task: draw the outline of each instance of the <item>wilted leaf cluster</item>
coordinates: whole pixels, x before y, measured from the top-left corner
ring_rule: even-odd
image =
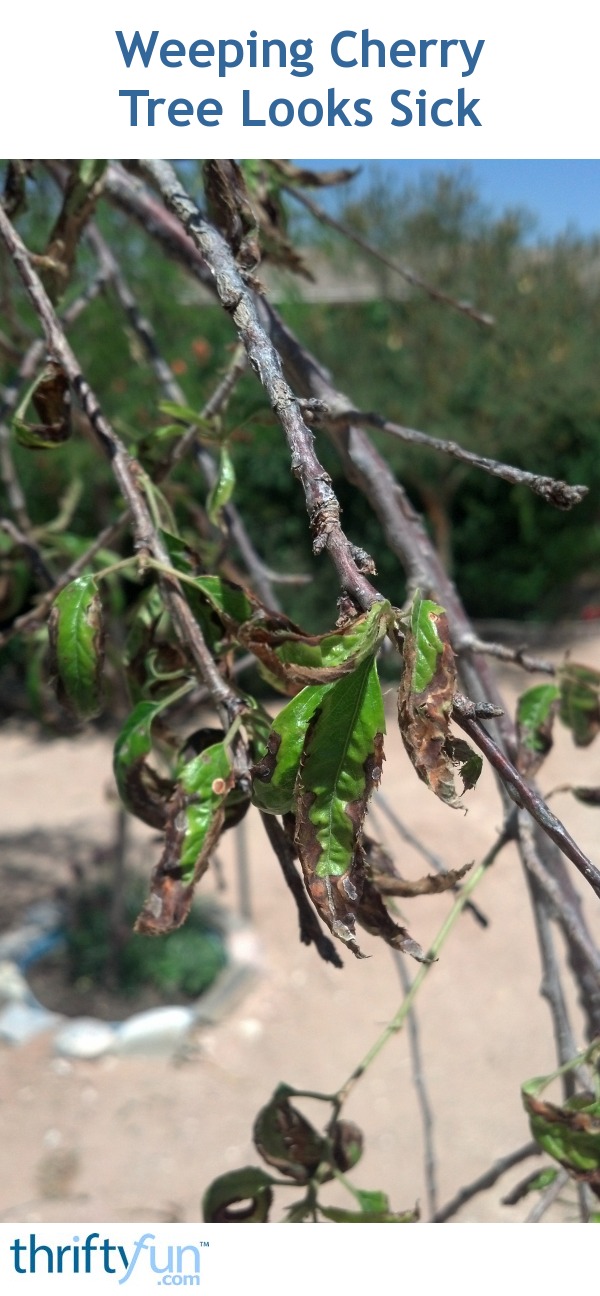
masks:
[[[286,1208],[285,1223],[315,1222],[319,1219],[343,1223],[409,1223],[418,1220],[418,1211],[392,1212],[386,1193],[356,1189],[345,1176],[359,1162],[363,1149],[363,1135],[353,1122],[340,1118],[335,1101],[323,1095],[305,1095],[282,1083],[277,1088],[268,1104],[258,1112],[253,1129],[254,1146],[268,1166],[285,1180],[252,1165],[220,1176],[210,1185],[203,1198],[203,1218],[208,1223],[268,1223],[274,1199],[274,1188],[294,1185],[305,1187],[305,1195]],[[319,1099],[335,1107],[325,1132],[320,1133],[289,1099],[304,1096]],[[357,1205],[351,1210],[325,1205],[319,1197],[321,1186],[337,1177],[355,1198]]]

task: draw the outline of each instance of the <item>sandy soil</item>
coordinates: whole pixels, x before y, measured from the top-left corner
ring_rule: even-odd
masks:
[[[196,1048],[185,1062],[135,1057],[71,1063],[54,1056],[48,1036],[0,1052],[0,1220],[86,1222],[199,1219],[201,1191],[217,1173],[259,1160],[250,1140],[253,1118],[280,1080],[311,1090],[334,1091],[345,1079],[395,1011],[403,995],[390,951],[365,937],[369,960],[346,958],[343,972],[323,965],[313,950],[299,945],[295,911],[269,850],[258,816],[246,820],[253,918],[264,952],[264,973],[221,1026],[199,1032]],[[548,1009],[539,996],[540,968],[524,880],[512,849],[507,849],[482,883],[476,899],[491,921],[485,931],[466,913],[418,995],[418,1017],[434,1124],[439,1202],[530,1137],[518,1094],[521,1080],[553,1069],[554,1055]],[[106,794],[111,784],[110,741],[93,733],[48,743],[13,727],[7,731],[0,749],[0,773],[3,792],[3,902],[17,909],[35,894],[48,893],[64,877],[77,842],[109,843],[113,810]],[[425,1203],[422,1136],[407,1033],[394,1038],[356,1087],[346,1113],[365,1130],[366,1152],[353,1177],[359,1186],[387,1190],[395,1210]],[[398,737],[391,700],[383,792],[401,818],[453,867],[483,856],[500,824],[499,802],[489,774],[469,799],[467,816],[438,804],[411,772]],[[562,729],[542,777],[545,789],[567,781],[599,784],[598,750],[576,751]],[[528,1161],[462,1209],[459,1221],[514,1222],[525,1219],[532,1201],[507,1209],[499,1198],[536,1163]],[[450,907],[447,896],[408,901],[403,910],[412,934],[426,947]],[[586,851],[597,859],[597,813],[561,795],[555,807]],[[236,843],[230,832],[221,851],[228,903],[237,905]],[[427,871],[413,850],[386,832],[403,872],[412,877]],[[575,1194],[569,1189],[549,1218],[573,1218]],[[600,666],[600,638],[577,651],[578,658]],[[141,827],[137,835],[150,868],[157,849]],[[600,939],[600,905],[586,901],[591,928]],[[323,1194],[331,1203],[352,1204],[338,1184]],[[575,1005],[576,1038],[583,1042]],[[375,811],[377,829],[385,819]]]

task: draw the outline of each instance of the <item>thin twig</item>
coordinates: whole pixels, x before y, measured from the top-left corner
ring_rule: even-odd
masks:
[[[512,1167],[535,1155],[540,1155],[541,1149],[536,1142],[532,1141],[498,1159],[484,1172],[469,1184],[463,1187],[442,1207],[433,1216],[431,1222],[436,1223],[443,1223],[456,1215],[463,1205],[480,1193],[494,1186],[499,1179]]]
[[[11,452],[10,431],[6,424],[6,420],[16,406],[24,386],[32,379],[44,356],[45,342],[36,338],[29,346],[19,365],[17,373],[8,386],[4,388],[0,400],[0,472],[14,517],[22,533],[30,538],[33,527],[29,517],[24,493],[22,489]],[[63,328],[69,328],[87,306],[101,291],[105,282],[105,272],[101,269],[88,285],[62,314]]]
[[[160,351],[154,330],[141,311],[134,295],[131,291],[117,260],[93,222],[89,227],[87,236],[105,272],[112,282],[120,305],[131,327],[141,343],[155,376],[167,399],[176,404],[187,405],[185,395],[170,366]],[[235,504],[228,503],[223,510],[225,521],[253,581],[256,591],[265,603],[277,611],[278,605],[271,583],[276,580],[298,582],[298,577],[279,576],[265,564],[255,550]],[[166,477],[191,448],[195,449],[198,462],[209,488],[215,485],[219,473],[213,456],[198,438],[198,425],[192,424],[173,443],[167,456],[154,470],[153,476],[156,483]],[[199,413],[198,420],[201,425],[223,416],[234,389],[247,368],[246,352],[241,344],[236,347],[226,371]]]
[[[536,1223],[541,1221],[544,1216],[557,1199],[569,1180],[569,1176],[567,1170],[561,1169],[558,1173],[555,1179],[541,1195],[538,1201],[534,1206],[528,1215],[525,1221],[527,1223]]]
[[[454,585],[449,578],[422,522],[389,465],[373,444],[365,431],[355,426],[329,423],[326,429],[341,459],[348,479],[367,499],[380,522],[388,547],[398,558],[406,573],[409,586],[420,589],[443,604],[447,613],[454,644],[472,633],[472,627]],[[257,308],[282,357],[286,374],[302,397],[316,400],[335,412],[352,407],[352,402],[334,387],[329,374],[318,361],[298,340],[270,303],[261,297],[257,302]],[[465,690],[474,701],[492,700],[502,707],[502,700],[494,675],[485,659],[474,661],[470,655],[463,655],[459,663]],[[506,713],[498,720],[498,732],[510,755],[517,757],[515,730]]]
[[[550,907],[547,895],[541,886],[538,875],[543,866],[537,856],[532,821],[524,811],[518,811],[518,843],[525,867],[528,884],[533,893],[533,910],[542,967],[541,996],[546,999],[550,1009],[554,1031],[557,1057],[561,1067],[577,1054],[577,1047],[572,1030],[549,920]],[[562,1077],[564,1098],[572,1097],[576,1087],[576,1074],[571,1070],[567,1070]],[[538,873],[534,875],[528,867],[528,862],[535,856],[538,866]]]
[[[556,666],[547,659],[534,657],[527,652],[524,646],[513,648],[503,644],[479,640],[476,634],[464,636],[460,642],[454,645],[457,652],[470,652],[492,656],[502,661],[512,663],[530,672],[544,673],[552,676],[556,674]]]
[[[31,610],[15,619],[11,626],[0,633],[0,648],[16,635],[35,628],[46,619],[52,605],[58,595],[69,583],[77,578],[92,562],[98,551],[112,543],[129,519],[129,511],[124,511],[116,521],[110,524],[101,531],[85,552],[75,559]]]
[[[420,1041],[420,1033],[416,1012],[413,1007],[408,1015],[407,1026],[412,1076],[421,1118],[423,1142],[425,1187],[428,1215],[432,1218],[437,1208],[437,1168],[433,1130],[434,1119],[425,1076]],[[402,955],[397,951],[391,950],[405,996],[410,992],[411,980]]]
[[[410,845],[441,875],[447,874],[449,870],[446,864],[429,847],[413,834],[396,813],[385,796],[379,790],[375,803],[374,810],[381,809],[398,834]],[[489,920],[479,907],[470,900],[465,907],[482,927],[486,928],[489,924]],[[461,888],[459,883],[451,889],[458,894]]]
[[[339,968],[343,966],[342,961],[336,949],[321,927],[316,913],[312,907],[301,879],[296,869],[294,847],[278,820],[272,815],[261,812],[261,817],[265,830],[281,867],[284,878],[294,898],[297,907],[301,942],[308,945],[314,944],[321,958]]]
[[[525,780],[513,764],[502,752],[477,718],[473,704],[456,693],[453,704],[453,718],[481,750],[498,773],[513,800],[528,811],[560,849],[572,861],[600,899],[600,871],[588,858],[574,840],[560,820],[555,816],[540,796]]]
[[[551,909],[552,915],[561,926],[574,948],[577,949],[595,975],[597,986],[600,982],[600,953],[596,948],[581,923],[578,912],[568,901],[555,877],[550,874],[539,857],[538,853],[533,847],[533,838],[522,824],[520,832],[521,855],[526,869],[537,881]]]
[[[467,904],[472,893],[481,882],[487,871],[510,839],[511,834],[503,830],[480,864],[473,869],[435,938],[428,952],[428,961],[421,964],[401,1005],[395,1015],[338,1091],[336,1096],[340,1105],[346,1102],[350,1093],[391,1038],[402,1029],[422,984],[433,968],[443,946]]]
[[[54,583],[54,578],[34,540],[28,535],[24,533],[9,518],[0,518],[0,530],[4,531],[24,553],[34,574],[45,587],[52,587]]]
[[[362,250],[401,277],[409,284],[422,290],[434,301],[447,305],[477,322],[491,328],[495,322],[493,316],[479,311],[469,303],[460,301],[431,285],[413,270],[394,261],[350,228],[332,216],[323,208],[292,185],[284,184],[281,188],[306,208],[321,223],[326,224]]]
[[[526,486],[550,504],[561,510],[567,510],[582,501],[590,491],[586,485],[571,485],[561,480],[527,471],[468,450],[455,442],[431,436],[418,430],[399,425],[385,418],[378,413],[348,409],[337,412],[336,417],[357,426],[370,426],[408,443],[421,445],[442,453],[512,484]]]

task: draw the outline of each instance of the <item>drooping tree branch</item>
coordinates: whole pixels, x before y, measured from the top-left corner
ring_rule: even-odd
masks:
[[[527,809],[533,818],[571,861],[572,861],[600,899],[600,871],[587,857],[568,832],[562,823],[550,810],[546,803],[505,756],[477,718],[473,704],[457,693],[453,703],[453,718],[486,756],[490,763],[500,776],[511,797],[516,804]]]

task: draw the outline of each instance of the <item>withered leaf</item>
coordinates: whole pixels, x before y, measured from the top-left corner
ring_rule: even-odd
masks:
[[[584,804],[596,806],[600,805],[600,787],[595,787],[573,786],[570,790],[575,798]]]
[[[412,957],[421,962],[430,961],[420,945],[410,935],[407,929],[396,924],[386,907],[378,889],[369,878],[363,877],[361,894],[356,909],[356,920],[369,934],[380,937],[393,948]]]
[[[180,769],[168,807],[163,853],[152,874],[149,895],[135,924],[136,931],[152,935],[164,934],[181,926],[189,913],[196,885],[207,869],[211,854],[225,825],[225,802],[235,783],[225,743],[220,742],[206,749]]]
[[[253,653],[261,664],[265,675],[274,686],[287,692],[295,692],[299,685],[326,684],[332,683],[355,670],[362,660],[376,652],[392,615],[390,603],[378,600],[368,611],[350,620],[343,626],[322,635],[307,635],[277,613],[277,618],[266,610],[239,627],[238,640]]]
[[[458,766],[463,782],[463,791],[473,787],[481,773],[482,761],[466,742],[451,735],[449,724],[456,685],[456,668],[445,610],[435,602],[425,600],[416,592],[409,625],[406,630],[403,650],[404,666],[398,696],[399,725],[405,748],[418,775],[443,802],[454,807],[458,805],[453,769]]]
[[[101,192],[107,162],[98,160],[82,160],[68,163],[69,171],[66,181],[62,206],[51,233],[46,250],[41,276],[52,301],[56,302],[67,288],[75,260],[82,231],[90,219]]]
[[[37,449],[51,449],[63,444],[71,436],[71,395],[69,382],[63,367],[55,360],[48,360],[41,375],[35,379],[25,394],[12,420],[16,437],[20,444],[28,448]],[[24,415],[31,401],[40,422],[33,424],[25,420]]]
[[[585,747],[591,743],[600,730],[600,673],[592,668],[568,660],[559,670],[558,679],[560,690],[560,721],[571,729],[575,745]]]
[[[204,188],[209,212],[211,219],[221,231],[231,247],[239,264],[246,269],[254,269],[260,260],[260,249],[258,239],[258,222],[252,199],[247,187],[243,169],[232,159],[206,160],[203,165]]]
[[[527,1084],[522,1090],[523,1100],[529,1119],[532,1134],[541,1147],[565,1168],[574,1179],[587,1182],[596,1195],[600,1197],[600,1103],[590,1095],[577,1095],[559,1106],[535,1096]]]
[[[220,1176],[212,1182],[204,1195],[202,1205],[204,1221],[210,1223],[255,1223],[268,1221],[269,1213],[273,1197],[272,1185],[273,1179],[261,1168],[249,1166]]]
[[[377,848],[374,852],[370,845],[365,842],[368,876],[381,895],[399,896],[407,898],[428,894],[438,894],[454,888],[472,867],[471,862],[457,869],[425,876],[418,879],[406,879],[399,875],[385,852],[382,860],[381,849],[374,843]]]
[[[302,1114],[290,1103],[285,1085],[275,1091],[271,1100],[257,1115],[253,1130],[253,1139],[256,1149],[267,1163],[298,1183],[305,1183],[312,1177],[326,1154],[326,1141]]]

